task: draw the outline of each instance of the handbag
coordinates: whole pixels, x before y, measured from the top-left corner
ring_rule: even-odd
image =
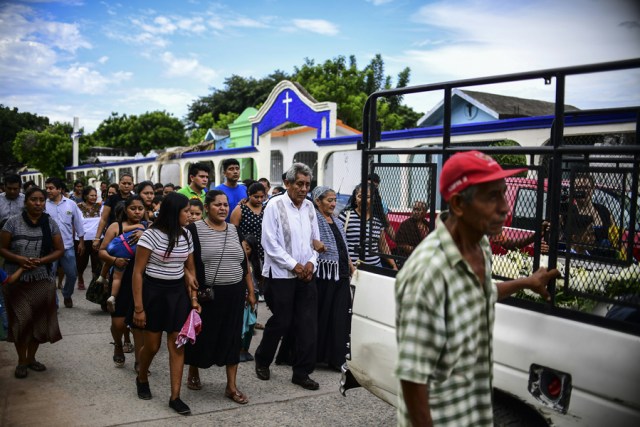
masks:
[[[223,249],[221,252],[220,257],[213,280],[211,285],[202,285],[198,287],[197,294],[197,298],[199,303],[201,303],[213,301],[214,297],[214,291],[213,287],[215,283],[221,262],[223,258],[228,234],[228,224],[225,230],[225,237],[223,245]]]
[[[100,305],[104,305],[111,294],[110,290],[110,286],[105,286],[101,283],[97,281],[98,276],[93,277],[86,291],[85,295],[87,300],[96,304]]]

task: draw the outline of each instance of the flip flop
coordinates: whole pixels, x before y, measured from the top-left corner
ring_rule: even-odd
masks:
[[[27,365],[28,368],[32,370],[37,372],[41,372],[46,370],[46,366],[43,364],[37,361],[35,361]]]
[[[202,385],[199,377],[188,377],[187,383],[187,387],[192,390],[200,390],[202,389]]]
[[[248,403],[249,402],[247,398],[243,393],[238,390],[234,392],[225,391],[225,397],[226,397],[232,400],[236,403],[243,405]]]
[[[20,379],[25,378],[26,378],[28,373],[27,369],[27,365],[17,365],[14,373],[15,377]]]

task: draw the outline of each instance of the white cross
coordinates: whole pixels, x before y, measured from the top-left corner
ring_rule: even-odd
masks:
[[[290,103],[294,100],[290,98],[289,97],[289,92],[286,92],[285,97],[286,98],[282,101],[285,105],[286,109],[285,118],[288,119],[289,111],[289,103]]]

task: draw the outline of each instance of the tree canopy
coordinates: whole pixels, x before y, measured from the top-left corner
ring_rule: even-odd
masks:
[[[379,53],[362,70],[358,69],[355,56],[350,56],[348,61],[343,55],[316,65],[314,60],[307,58],[301,67],[296,67],[291,75],[279,70],[262,79],[246,78],[235,74],[224,81],[224,89],[214,89],[211,94],[198,99],[190,105],[187,117],[188,125],[193,128],[198,127],[198,121],[205,113],[211,113],[213,117],[218,117],[222,114],[231,113],[241,114],[247,107],[257,107],[264,102],[275,85],[285,79],[298,82],[319,102],[328,101],[336,102],[338,107],[337,117],[348,125],[362,130],[362,113],[366,99],[372,93],[379,90],[392,88],[392,78],[384,73],[384,61]],[[414,127],[421,114],[402,104],[402,97],[395,97],[384,101],[377,107],[383,130],[391,130]],[[395,87],[404,87],[409,84],[411,70],[407,67],[398,74]]]
[[[181,121],[165,111],[145,112],[139,116],[114,113],[100,124],[94,133],[89,136],[87,143],[91,146],[115,147],[127,149],[132,154],[139,152],[146,154],[152,149],[186,145],[187,141],[184,127]]]
[[[46,177],[55,176],[65,179],[65,173],[64,168],[72,163],[72,144],[71,135],[73,131],[73,126],[69,123],[61,123],[57,122],[41,131],[30,129],[25,129],[19,132],[13,142],[12,147],[13,153],[19,161],[32,167],[40,171]],[[81,154],[86,151],[86,145],[81,142],[80,147]]]
[[[18,170],[22,165],[21,161],[13,154],[13,142],[20,131],[27,129],[38,131],[43,131],[49,124],[49,118],[43,117],[27,112],[19,112],[17,108],[10,108],[0,104],[0,170],[6,172]]]

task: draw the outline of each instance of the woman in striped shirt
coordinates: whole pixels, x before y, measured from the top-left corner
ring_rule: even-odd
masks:
[[[382,209],[372,209],[373,204],[381,203],[376,189],[370,188],[367,195],[366,212],[365,253],[364,259],[360,262],[371,265],[382,266],[381,259],[379,253],[390,255],[390,250],[386,240],[386,235],[385,230],[387,222],[383,216]],[[358,261],[359,257],[360,236],[362,211],[362,189],[360,184],[354,190],[347,206],[339,215],[339,219],[343,222],[349,253],[351,260],[354,264]],[[398,270],[394,260],[388,259],[393,269]]]
[[[188,316],[191,307],[200,310],[196,295],[197,286],[196,277],[189,272],[195,271],[193,253],[194,249],[191,234],[182,227],[187,225],[190,217],[188,199],[179,193],[170,193],[163,201],[159,215],[150,228],[145,231],[138,242],[133,277],[133,291],[134,305],[133,322],[136,327],[144,329],[144,344],[140,351],[140,367],[136,381],[138,397],[147,400],[152,398],[148,381],[148,369],[161,344],[162,332],[167,332],[167,342],[169,353],[171,392],[169,406],[181,415],[190,415],[190,409],[180,398],[180,389],[184,363],[184,347],[178,348],[175,343],[177,336]]]
[[[210,190],[207,194],[205,200],[206,219],[190,224],[189,229],[194,237],[196,274],[200,287],[213,287],[213,301],[202,301],[202,332],[194,344],[186,346],[185,363],[190,365],[187,386],[193,390],[201,390],[199,368],[205,369],[214,365],[226,367],[227,382],[224,396],[239,404],[248,404],[248,398],[237,388],[236,379],[240,353],[245,299],[255,310],[256,299],[254,294],[253,283],[248,269],[244,251],[241,245],[242,238],[234,225],[225,222],[229,209],[228,199],[225,193],[219,190]]]

